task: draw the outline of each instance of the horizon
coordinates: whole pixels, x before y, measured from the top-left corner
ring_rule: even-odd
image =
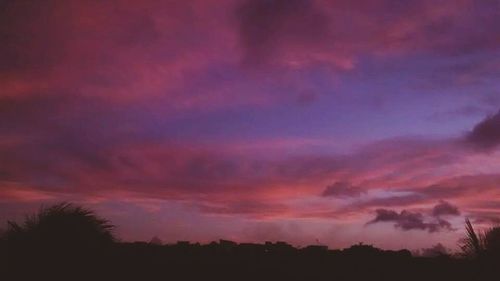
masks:
[[[295,246],[320,243],[337,250],[362,242],[383,249],[428,249],[439,244],[455,251],[464,231],[464,220],[469,217],[476,228],[481,229],[500,224],[500,1],[436,1],[260,0],[114,1],[55,1],[37,2],[5,1],[0,3],[0,114],[0,229],[5,228],[7,220],[19,221],[42,206],[67,201],[90,208],[117,226],[116,235],[125,241],[149,241],[156,236],[166,243],[185,241],[205,243],[221,239],[239,242],[284,241]]]

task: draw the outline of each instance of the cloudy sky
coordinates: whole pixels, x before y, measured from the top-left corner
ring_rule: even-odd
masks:
[[[500,220],[500,1],[448,0],[399,1],[297,0],[82,1],[0,1],[0,221],[3,229],[6,219],[19,219],[43,205],[68,200],[94,209],[117,225],[116,234],[124,240],[147,240],[156,235],[166,242],[185,240],[205,242],[221,238],[242,241],[285,240],[299,246],[318,242],[336,248],[363,241],[386,249],[427,247],[440,242],[453,249],[463,232],[463,218],[468,217],[479,226],[488,226]]]

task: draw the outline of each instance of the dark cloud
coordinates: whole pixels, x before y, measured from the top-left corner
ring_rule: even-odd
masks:
[[[244,58],[247,63],[262,63],[286,54],[289,59],[294,59],[305,53],[321,52],[343,54],[355,54],[359,52],[386,52],[395,51],[414,53],[424,52],[443,57],[452,57],[497,51],[500,46],[496,29],[499,23],[498,3],[481,3],[464,1],[458,4],[450,2],[444,3],[439,11],[435,10],[432,1],[406,1],[402,4],[391,1],[355,1],[273,0],[247,0],[239,7],[238,12],[240,42],[244,50]],[[473,27],[481,26],[480,33]],[[412,26],[412,28],[401,28],[401,26]]]
[[[437,217],[442,216],[448,216],[446,215],[452,216],[456,216],[460,215],[460,211],[459,211],[458,207],[455,206],[445,201],[441,201],[433,208],[432,213],[432,215]]]
[[[498,38],[493,34],[496,34],[496,27],[499,23],[498,13],[499,3],[495,1],[489,1],[487,4],[474,1],[468,5],[455,6],[463,9],[460,14],[456,15],[450,14],[444,17],[426,22],[422,25],[422,35],[431,42],[433,50],[437,51],[442,54],[455,55],[459,55],[470,54],[495,50],[500,46]],[[481,26],[483,27],[480,32],[470,27]]]
[[[140,15],[132,19],[128,24],[125,29],[128,32],[118,33],[116,43],[120,45],[132,46],[141,45],[146,45],[154,43],[160,39],[161,35],[152,17],[149,15],[143,14],[145,15]]]
[[[9,133],[23,131],[31,131],[41,129],[40,126],[46,129],[49,124],[57,121],[57,117],[71,100],[70,98],[62,95],[44,95],[40,94],[26,97],[4,97],[0,96],[0,119],[4,121],[0,123],[0,133]]]
[[[29,178],[43,178],[41,174],[51,177],[50,173],[63,174],[66,169],[63,163],[81,163],[98,171],[108,167],[109,160],[105,150],[117,144],[117,141],[125,137],[120,131],[122,126],[115,118],[110,106],[102,103],[101,99],[85,98],[78,96],[72,97],[66,94],[50,94],[46,95],[30,95],[22,97],[0,97],[0,118],[5,121],[0,126],[0,133],[7,142],[0,145],[0,160],[11,164],[4,168],[9,171],[10,176],[17,175],[18,180]]]
[[[333,184],[326,187],[324,191],[322,192],[322,196],[327,197],[357,197],[366,192],[363,188],[356,186],[354,186],[347,182],[337,182]]]
[[[382,222],[390,222],[394,223],[394,226],[405,231],[412,230],[424,230],[430,233],[436,232],[444,230],[452,230],[451,224],[447,221],[442,219],[438,219],[432,222],[425,222],[423,214],[417,212],[413,212],[404,210],[399,213],[393,210],[381,209],[376,209],[376,217],[371,221],[366,224],[372,224]]]
[[[70,5],[64,2],[48,1],[41,2],[25,1],[2,1],[0,11],[0,39],[3,43],[0,46],[0,73],[6,72],[10,75],[14,73],[37,73],[44,72],[63,60],[66,54],[65,48],[71,39],[72,33],[74,27],[71,21],[71,14],[68,9]]]
[[[500,111],[494,115],[489,116],[477,124],[467,136],[467,141],[473,145],[479,148],[484,149],[492,149],[497,147],[500,143]]]
[[[289,50],[295,48],[303,48],[304,46],[313,45],[324,39],[328,32],[328,17],[315,5],[314,1],[306,0],[248,0],[241,5],[237,11],[237,15],[239,22],[240,41],[245,52],[245,63],[257,64],[265,62],[278,52],[281,48],[286,46]]]

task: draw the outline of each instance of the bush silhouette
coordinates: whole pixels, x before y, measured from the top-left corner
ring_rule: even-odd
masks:
[[[492,255],[499,256],[500,254],[500,227],[495,227],[488,229],[484,234],[484,244],[485,250],[487,254]]]
[[[114,238],[111,232],[114,226],[110,224],[107,220],[100,218],[94,214],[94,212],[84,208],[67,203],[60,203],[47,208],[42,208],[37,214],[27,217],[22,225],[9,221],[7,230],[5,234],[6,240],[12,243],[20,242],[34,244],[41,244],[50,246],[63,245],[80,245],[84,247],[91,247],[105,243],[113,242]]]
[[[23,223],[9,221],[7,229],[3,236],[7,246],[7,258],[11,268],[16,270],[20,274],[25,274],[22,269],[27,268],[39,271],[47,271],[63,273],[78,267],[83,264],[90,265],[96,262],[104,249],[108,248],[115,240],[112,232],[113,226],[106,220],[99,217],[87,209],[67,203],[61,203],[45,208],[41,208],[35,215],[27,216]]]

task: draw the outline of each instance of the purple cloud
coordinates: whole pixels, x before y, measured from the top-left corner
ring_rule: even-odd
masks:
[[[450,231],[452,228],[451,224],[447,221],[442,219],[438,219],[432,222],[425,222],[423,214],[417,212],[413,212],[404,210],[399,213],[395,211],[391,210],[383,209],[377,209],[375,218],[366,224],[371,224],[383,222],[390,222],[394,223],[394,227],[401,229],[405,231],[414,230],[424,230],[430,233],[436,232],[444,230]]]
[[[305,0],[250,0],[244,2],[238,9],[237,16],[239,19],[239,34],[241,44],[245,52],[244,61],[251,64],[258,64],[271,61],[274,57],[282,55],[285,50],[289,51],[297,48],[302,49],[307,46],[311,47],[323,41],[328,35],[328,18],[319,7],[315,6],[315,1]]]
[[[489,116],[477,124],[467,136],[467,141],[473,145],[479,148],[484,149],[492,149],[497,147],[500,143],[500,111],[494,115]]]
[[[432,215],[437,217],[444,216],[456,216],[460,215],[460,211],[459,211],[458,207],[455,206],[445,201],[441,200],[433,209],[432,211]]]
[[[322,192],[322,196],[327,197],[357,197],[366,192],[367,191],[362,188],[357,186],[354,186],[347,182],[337,182],[333,184],[326,187],[324,191]]]
[[[179,203],[204,218],[233,218],[232,229],[247,223],[248,218],[262,220],[334,218],[361,227],[367,211],[380,210],[372,223],[391,222],[397,229],[435,232],[452,228],[442,217],[458,215],[459,211],[494,222],[500,206],[488,203],[498,198],[498,156],[467,149],[464,144],[490,152],[500,144],[500,112],[479,122],[472,130],[473,117],[500,107],[498,80],[500,42],[497,37],[499,22],[498,3],[474,1],[444,1],[437,7],[433,1],[362,1],[273,0],[109,1],[2,1],[0,14],[0,200],[3,205],[0,217],[8,217],[17,203],[30,202],[35,210],[39,202],[60,199],[76,199],[83,202],[115,200],[130,202],[147,199]],[[424,119],[439,110],[445,116],[431,121]],[[431,209],[414,211],[421,205],[432,205],[438,200],[444,200]],[[131,218],[125,213],[123,222],[145,221]],[[338,206],[326,197],[343,199]],[[168,224],[175,233],[180,224]],[[182,235],[193,235],[190,227]]]

